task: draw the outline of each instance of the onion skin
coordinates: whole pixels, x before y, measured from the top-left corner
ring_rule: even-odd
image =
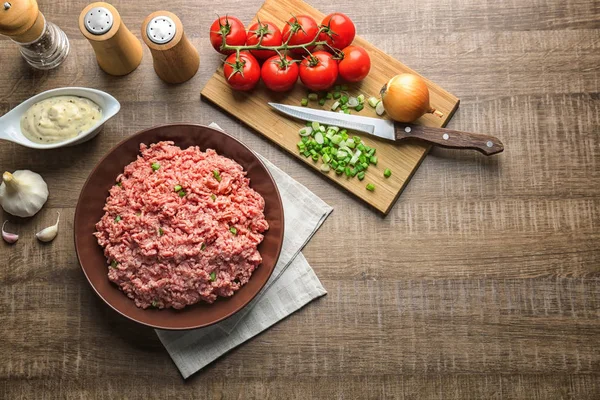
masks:
[[[424,80],[415,74],[404,73],[395,76],[388,81],[382,88],[380,93],[382,98],[383,105],[387,114],[395,121],[408,123],[416,120],[426,113],[433,113],[442,118],[443,113],[437,111],[430,106],[429,97],[429,90]]]

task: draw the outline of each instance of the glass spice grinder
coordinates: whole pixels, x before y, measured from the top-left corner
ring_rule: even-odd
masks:
[[[69,42],[65,33],[54,24],[46,20],[44,16],[39,10],[36,0],[13,0],[0,3],[0,34],[10,37],[16,43],[20,45],[20,51],[24,59],[34,68],[45,70],[54,68],[61,64],[67,56],[69,51]]]

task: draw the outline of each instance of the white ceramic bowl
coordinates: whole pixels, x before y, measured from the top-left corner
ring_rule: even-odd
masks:
[[[76,87],[66,87],[49,90],[32,97],[20,104],[0,118],[0,139],[10,141],[26,147],[37,149],[52,149],[62,147],[71,146],[82,143],[91,139],[97,135],[103,127],[104,123],[114,116],[120,109],[120,103],[112,96],[102,91],[90,88]],[[20,126],[20,121],[23,114],[34,104],[47,98],[67,95],[83,97],[88,99],[99,105],[102,110],[102,117],[95,126],[83,132],[77,136],[58,143],[42,144],[34,142],[25,137],[21,131]]]

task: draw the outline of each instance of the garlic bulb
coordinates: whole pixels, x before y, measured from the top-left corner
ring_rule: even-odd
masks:
[[[1,231],[2,237],[6,242],[10,244],[15,243],[18,239],[20,237],[16,234],[8,232],[5,231],[4,228],[8,220],[7,220],[3,223]]]
[[[37,239],[43,242],[49,242],[51,241],[57,236],[58,232],[58,226],[60,218],[60,214],[58,211],[57,214],[58,214],[56,223],[53,225],[43,229],[37,233],[36,234]]]
[[[30,217],[36,214],[43,206],[47,200],[48,196],[48,190],[47,185],[41,176],[34,172],[27,170],[18,170],[13,173],[5,172],[2,176],[3,183],[0,186],[0,204],[5,211],[13,215],[20,217]]]

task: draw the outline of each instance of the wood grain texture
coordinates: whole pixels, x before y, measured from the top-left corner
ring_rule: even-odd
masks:
[[[307,97],[308,89],[299,83],[289,93],[273,93],[261,83],[251,92],[241,92],[232,90],[225,79],[221,65],[202,90],[202,97],[212,102],[275,143],[306,164],[314,168],[317,173],[335,182],[382,213],[387,214],[429,150],[430,145],[422,142],[404,143],[393,143],[362,134],[363,141],[369,146],[376,148],[379,163],[367,169],[365,180],[349,179],[343,174],[339,176],[332,171],[324,175],[320,170],[321,162],[316,163],[311,159],[299,154],[297,144],[300,138],[297,132],[305,123],[281,115],[269,106],[268,102],[299,105],[302,99]],[[365,95],[367,99],[372,96],[378,96],[381,89],[393,75],[407,72],[417,74],[416,72],[360,37],[360,29],[353,43],[366,49],[371,59],[371,69],[369,75],[359,84],[349,84],[348,93],[352,96]],[[320,22],[326,15],[301,0],[267,0],[258,11],[252,22],[256,21],[257,17],[264,21],[272,21],[281,27],[293,15],[308,15]],[[441,118],[432,114],[426,114],[414,123],[436,127],[445,126],[457,109],[459,102],[457,98],[432,81],[425,79],[430,92],[430,105],[443,114]],[[367,105],[359,114],[365,116],[379,118],[374,109]],[[320,107],[316,101],[310,102],[309,106],[329,110],[336,99],[328,100],[324,107]],[[376,192],[366,191],[365,185],[368,181],[376,186]],[[384,178],[383,171],[388,167],[394,172],[391,178]]]
[[[15,43],[0,39],[0,114],[34,94],[59,86],[82,85],[109,91],[122,103],[122,110],[96,139],[79,147],[39,152],[0,142],[0,170],[29,169],[42,173],[51,190],[47,206],[32,220],[11,219],[6,227],[22,235],[16,246],[0,245],[0,399],[158,398],[163,399],[596,399],[600,397],[600,101],[600,5],[594,0],[481,1],[477,0],[415,0],[358,2],[311,0],[311,4],[325,13],[341,10],[351,16],[363,38],[461,98],[461,106],[448,128],[490,134],[501,137],[507,149],[498,157],[433,148],[385,219],[278,147],[199,98],[199,93],[222,59],[208,43],[208,29],[216,13],[236,15],[249,24],[262,2],[234,0],[221,4],[173,0],[168,9],[181,17],[189,38],[203,59],[199,73],[187,83],[175,86],[165,84],[155,75],[148,48],[138,69],[122,78],[108,76],[98,68],[92,49],[80,33],[76,18],[87,2],[39,0],[42,12],[68,33],[72,53],[56,71],[35,71],[26,66]],[[142,328],[115,315],[92,293],[76,261],[72,235],[73,212],[80,189],[93,166],[112,145],[139,130],[163,123],[214,121],[259,152],[333,206],[335,210],[303,252],[330,293],[263,333],[184,382],[151,329]],[[164,8],[164,3],[154,0],[143,3],[120,0],[112,2],[138,39],[140,22],[152,11]],[[52,244],[40,245],[32,235],[54,221],[56,209],[61,211],[60,234]]]

